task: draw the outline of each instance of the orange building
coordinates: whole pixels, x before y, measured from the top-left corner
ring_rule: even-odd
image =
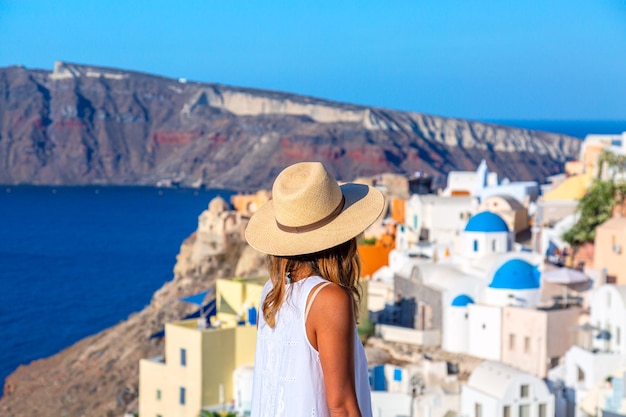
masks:
[[[401,199],[396,198],[391,201],[391,217],[396,223],[403,224],[405,221],[405,211],[406,199]]]
[[[390,234],[385,234],[376,240],[375,244],[358,244],[358,252],[361,259],[361,265],[362,269],[361,274],[362,278],[368,278],[381,267],[388,265],[389,252],[395,247],[395,237]]]

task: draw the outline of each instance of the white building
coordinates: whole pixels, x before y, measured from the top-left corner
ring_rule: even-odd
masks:
[[[455,197],[432,195],[433,194],[421,195],[414,194],[407,201],[405,207],[405,224],[401,232],[406,233],[406,240],[409,248],[417,244],[420,240],[439,243],[452,244],[458,234],[474,211],[477,204],[475,198],[468,196],[459,196]]]
[[[590,323],[580,327],[579,334],[579,345],[572,346],[565,354],[563,364],[550,371],[548,378],[557,385],[562,385],[570,394],[567,398],[567,402],[572,403],[571,408],[576,408],[579,416],[581,405],[592,403],[596,400],[589,397],[597,394],[598,388],[618,367],[626,365],[626,350],[624,344],[624,332],[626,328],[626,286],[608,285],[603,285],[592,293],[590,304]]]
[[[461,415],[468,417],[550,417],[554,416],[554,400],[546,385],[541,379],[501,363],[490,361],[486,361],[477,367],[462,390],[461,399]]]
[[[406,298],[415,298],[417,305],[415,328],[423,332],[440,331],[441,345],[446,351],[471,354],[485,359],[500,360],[502,327],[501,306],[534,307],[540,299],[540,274],[536,266],[537,254],[511,252],[513,235],[501,217],[492,212],[481,212],[471,217],[457,240],[453,255],[429,259],[414,253],[418,248],[407,250],[396,249],[390,253],[389,266],[374,273],[374,279],[388,282],[394,277],[394,291]]]
[[[452,196],[469,195],[474,196],[478,195],[481,190],[489,186],[498,186],[498,177],[496,172],[489,172],[485,161],[483,159],[476,171],[450,171],[447,178],[447,185],[441,194],[444,196]]]
[[[370,368],[370,374],[373,417],[395,417],[418,416],[441,417],[452,415],[457,415],[460,410],[459,384],[455,376],[448,376],[446,362],[435,362],[425,361],[419,366],[402,367],[391,365],[381,365]],[[454,389],[443,390],[440,385],[443,381],[449,387]]]
[[[591,298],[591,317],[590,324],[600,331],[597,336],[593,339],[593,348],[604,351],[612,352],[622,355],[626,355],[626,347],[624,338],[626,330],[626,286],[622,285],[604,285],[595,290]]]
[[[442,192],[442,196],[469,196],[476,197],[481,202],[486,198],[497,195],[508,195],[514,198],[521,203],[531,202],[537,199],[539,192],[539,187],[538,183],[533,181],[519,182],[510,182],[506,179],[499,181],[497,174],[489,171],[485,161],[483,159],[476,171],[451,171],[448,175],[446,188]]]

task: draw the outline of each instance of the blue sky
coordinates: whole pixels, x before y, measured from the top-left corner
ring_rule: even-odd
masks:
[[[626,0],[472,0],[306,1],[180,0],[176,1],[0,0],[0,66],[23,65],[29,68],[52,69],[55,60],[136,70],[172,77],[304,94],[338,101],[470,119],[626,120]]]

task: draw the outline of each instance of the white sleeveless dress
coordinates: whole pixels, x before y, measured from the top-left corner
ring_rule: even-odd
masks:
[[[261,310],[259,316],[251,410],[251,417],[329,417],[329,412],[326,397],[324,380],[318,353],[307,339],[304,315],[308,296],[312,288],[326,280],[316,275],[287,285],[286,298],[278,313],[274,330],[265,321]],[[372,412],[367,363],[364,350],[355,328],[354,334],[355,340],[355,377],[358,402],[362,417],[372,417]],[[272,286],[271,279],[263,289],[261,305]]]

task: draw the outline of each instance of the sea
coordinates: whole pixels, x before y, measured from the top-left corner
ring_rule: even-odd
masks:
[[[20,365],[52,355],[84,338],[116,324],[149,304],[153,293],[173,277],[173,269],[180,246],[184,239],[197,229],[198,217],[217,194],[229,201],[232,191],[142,187],[61,187],[5,186],[0,187],[0,383]]]
[[[142,187],[113,187],[91,186],[86,187],[14,186],[3,185],[0,191],[0,383],[20,365],[52,355],[84,338],[112,326],[148,305],[154,292],[173,277],[175,258],[184,239],[196,230],[199,215],[215,195],[221,195],[228,202],[233,191]],[[485,120],[491,123],[559,133],[581,138],[590,133],[620,133],[626,130],[626,121],[545,121]]]

